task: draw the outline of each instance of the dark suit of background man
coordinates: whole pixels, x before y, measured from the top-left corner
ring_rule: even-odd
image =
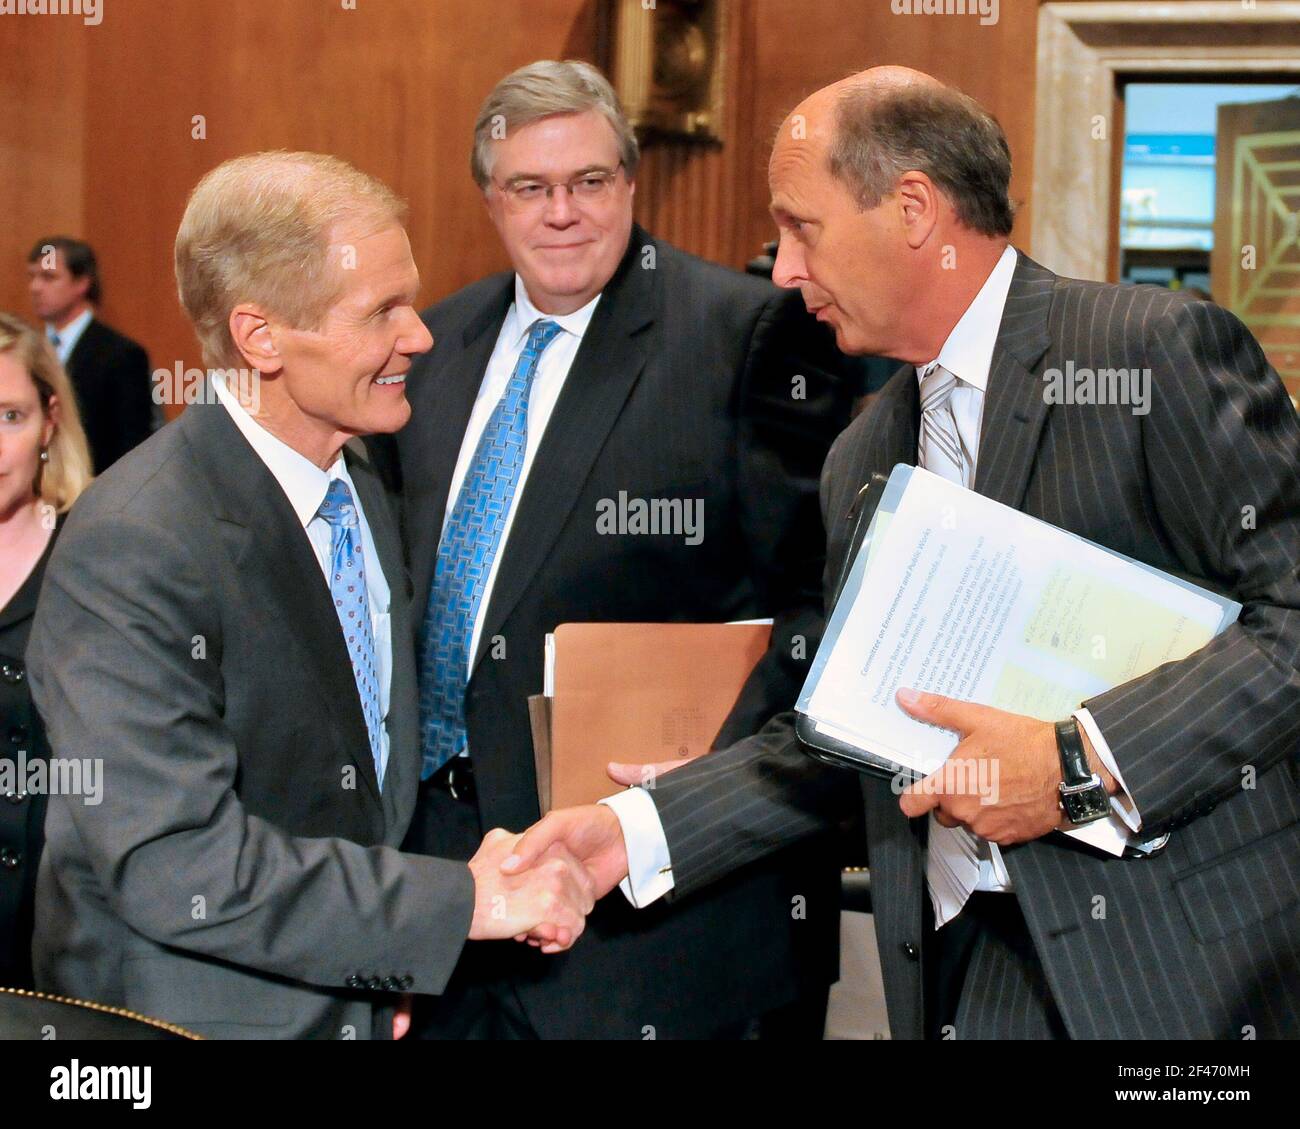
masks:
[[[431,341],[413,308],[418,282],[397,199],[386,188],[333,157],[271,153],[236,159],[209,173],[192,194],[176,243],[180,293],[212,367],[262,373],[256,386],[213,381],[218,401],[197,404],[97,480],[75,507],[51,559],[29,646],[30,673],[54,758],[101,763],[100,804],[67,793],[49,796],[46,849],[38,877],[35,973],[39,988],[127,1008],[216,1037],[387,1038],[400,992],[437,993],[447,981],[467,939],[530,932],[553,948],[576,936],[591,904],[580,869],[558,858],[514,889],[501,887],[496,867],[514,838],[497,831],[471,863],[400,853],[419,783],[414,672],[409,649],[409,597],[396,524],[374,470],[343,447],[353,436],[399,428],[409,416],[403,374]],[[303,294],[302,271],[321,277],[323,294]],[[345,246],[355,254],[355,270],[335,262]],[[539,911],[549,893],[561,898],[552,912]]]
[[[830,368],[838,354],[797,303],[766,282],[710,265],[656,240],[631,222],[636,145],[606,80],[585,64],[544,62],[506,77],[479,114],[475,172],[516,271],[480,281],[425,312],[435,349],[412,368],[412,421],[398,436],[420,644],[426,782],[411,842],[435,853],[465,855],[486,825],[522,828],[539,817],[527,698],[542,691],[544,635],[570,621],[715,622],[775,615],[774,644],[748,682],[719,739],[729,744],[793,702],[802,679],[817,633],[822,540],[815,495],[816,476],[833,436],[847,421],[850,390]],[[688,902],[639,914],[612,901],[597,912],[579,948],[548,959],[521,946],[499,946],[468,954],[449,992],[429,1006],[425,1034],[612,1038],[697,1037],[739,1033],[759,1013],[809,997],[813,1003],[782,1018],[820,1038],[827,985],[837,976],[838,868],[825,843],[816,843]],[[598,503],[628,498],[702,500],[702,537],[600,534]],[[465,545],[463,518],[485,501],[507,517],[486,532],[488,589],[451,583]],[[507,494],[491,494],[475,456],[486,430],[491,448],[523,463]],[[490,134],[498,113],[506,124],[504,141]],[[527,428],[502,427],[494,408]],[[805,897],[807,917],[791,911]]]
[[[816,93],[796,110],[807,122],[806,141],[783,126],[768,166],[781,240],[774,278],[825,311],[845,352],[890,354],[909,362],[834,444],[821,480],[830,580],[846,561],[859,487],[898,463],[919,463],[1003,503],[1151,565],[1197,578],[1243,602],[1240,620],[1198,651],[1081,703],[1076,715],[1125,855],[1104,854],[1053,832],[1064,822],[1054,802],[1062,776],[1052,724],[928,694],[904,709],[964,737],[953,756],[992,759],[1000,775],[997,803],[947,793],[895,795],[890,782],[862,778],[874,911],[891,1030],[896,1037],[978,1037],[1229,1038],[1300,1035],[1300,525],[1300,428],[1279,379],[1241,322],[1219,307],[1161,290],[1061,279],[1008,246],[1010,157],[1000,127],[971,100],[914,71],[880,67]],[[819,806],[854,783],[805,755],[785,714],[759,735],[661,779],[653,795],[662,830],[616,824],[600,806],[555,814],[520,846],[520,859],[562,838],[598,873],[598,892],[649,855],[672,873],[667,885],[685,895],[825,824]],[[1120,403],[1051,402],[1045,377],[1078,368],[1149,370],[1149,386]],[[972,891],[951,881],[962,841],[970,846]]]
[[[44,322],[47,336],[71,377],[97,475],[150,435],[159,416],[153,403],[148,355],[142,347],[95,318],[94,307],[101,301],[101,285],[95,253],[86,242],[57,235],[37,242],[28,258],[29,290],[35,315]]]

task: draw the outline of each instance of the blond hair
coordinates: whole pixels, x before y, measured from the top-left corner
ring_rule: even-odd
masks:
[[[30,376],[38,392],[43,415],[49,419],[51,398],[58,397],[59,416],[50,442],[47,447],[48,461],[43,462],[33,485],[36,494],[59,513],[66,512],[90,483],[93,477],[90,452],[71,383],[53,348],[42,334],[11,314],[0,312],[0,354],[10,354]]]
[[[337,157],[305,152],[272,151],[252,154],[227,161],[205,175],[190,195],[175,243],[175,267],[180,301],[194,326],[208,366],[227,368],[242,365],[227,325],[231,310],[241,302],[252,302],[296,328],[316,329],[343,290],[343,278],[327,261],[331,232],[340,221],[357,220],[404,224],[407,205],[387,186]]]

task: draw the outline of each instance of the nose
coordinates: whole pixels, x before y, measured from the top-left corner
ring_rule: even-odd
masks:
[[[783,234],[780,238],[772,276],[774,284],[784,288],[797,288],[806,278],[806,268],[802,250],[793,239],[789,239]]]
[[[397,351],[405,355],[415,355],[425,353],[433,347],[434,340],[430,332],[413,307],[407,307],[401,336],[397,344]]]
[[[567,227],[578,220],[577,210],[574,206],[567,186],[561,185],[555,185],[551,190],[549,196],[544,205],[544,219],[548,225],[556,227]]]

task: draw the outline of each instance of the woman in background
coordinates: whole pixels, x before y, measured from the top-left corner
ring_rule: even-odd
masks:
[[[41,582],[62,517],[91,480],[91,462],[70,382],[46,338],[12,315],[0,312],[0,987],[31,987],[31,943],[36,872],[42,845],[46,794],[27,794],[25,765],[49,758],[44,729],[30,696],[24,657]]]

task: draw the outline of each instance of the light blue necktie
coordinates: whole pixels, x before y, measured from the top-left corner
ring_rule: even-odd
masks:
[[[317,512],[329,525],[331,530],[331,548],[329,582],[330,592],[346,641],[368,735],[377,778],[381,788],[383,783],[382,740],[378,669],[368,601],[363,550],[358,516],[351,492],[346,482],[336,478],[331,481],[324,501]]]
[[[440,541],[433,582],[420,636],[420,719],[423,756],[422,779],[427,779],[466,748],[464,704],[474,623],[517,487],[527,445],[527,417],[530,392],[542,352],[562,330],[555,321],[539,320],[533,324],[505,390],[484,429]]]

